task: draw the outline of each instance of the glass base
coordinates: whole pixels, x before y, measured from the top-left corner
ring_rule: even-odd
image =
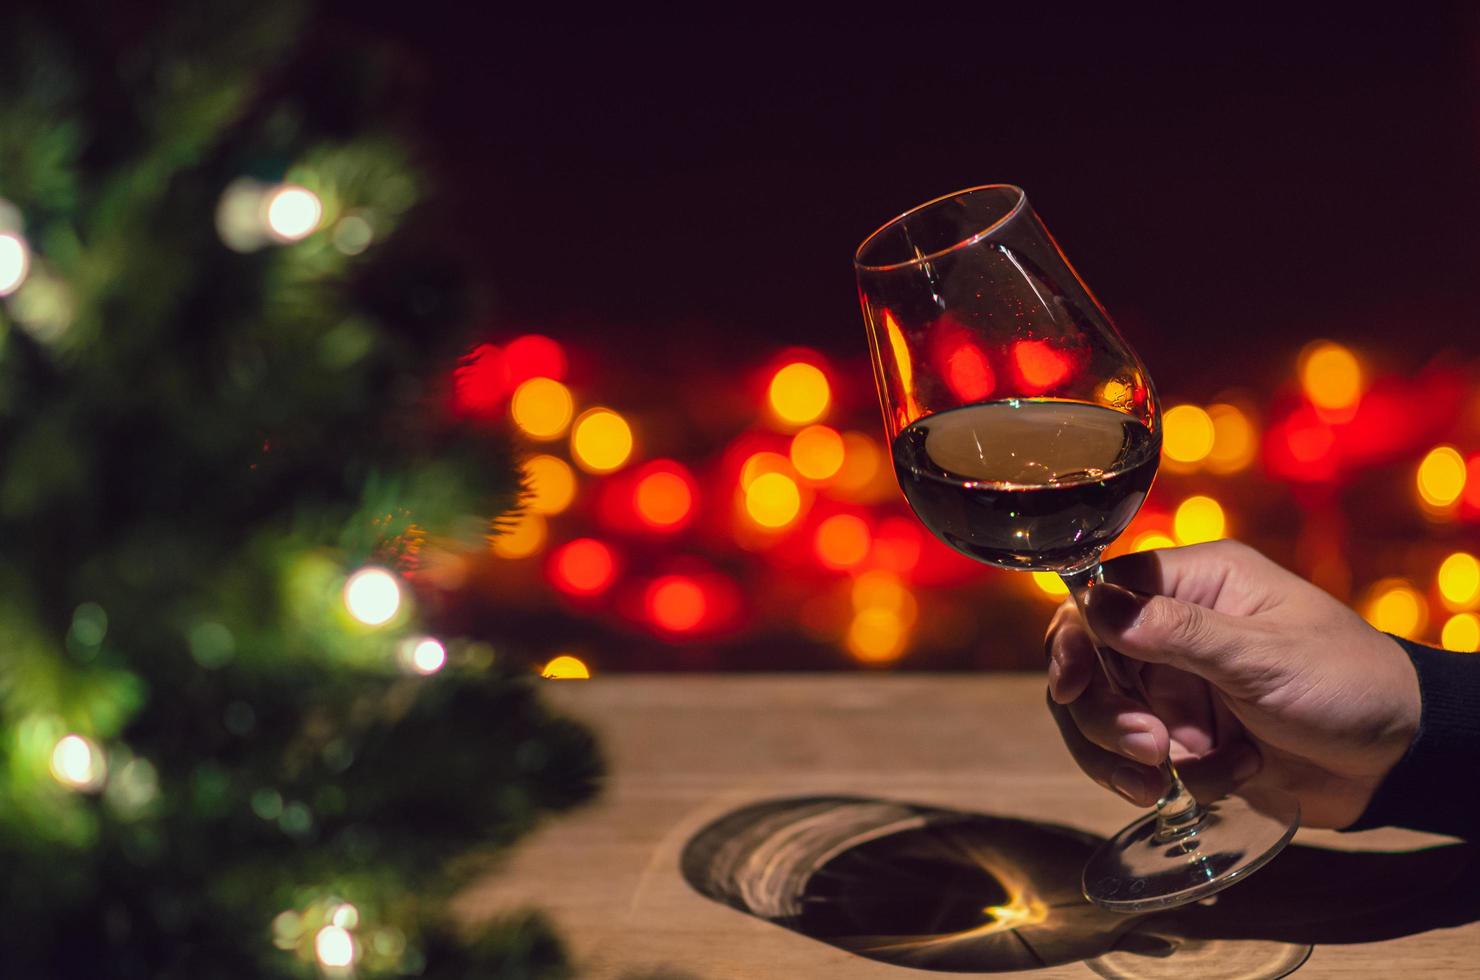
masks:
[[[1262,867],[1290,841],[1299,823],[1299,803],[1285,796],[1256,806],[1240,797],[1228,797],[1207,807],[1205,818],[1195,826],[1174,835],[1158,834],[1157,814],[1151,813],[1131,824],[1097,848],[1085,866],[1082,879],[1084,896],[1101,908],[1121,913],[1143,912],[1183,905],[1211,896]]]

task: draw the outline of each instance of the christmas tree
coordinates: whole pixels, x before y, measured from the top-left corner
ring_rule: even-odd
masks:
[[[8,977],[563,976],[559,944],[536,916],[461,932],[443,911],[454,884],[540,818],[589,797],[599,766],[588,733],[541,708],[528,666],[482,639],[438,635],[427,570],[485,542],[519,503],[519,470],[499,433],[471,428],[449,411],[460,331],[482,309],[438,233],[425,168],[396,124],[406,103],[396,51],[320,29],[299,3],[243,2],[141,16],[135,5],[9,17],[0,65],[0,711],[0,974]]]

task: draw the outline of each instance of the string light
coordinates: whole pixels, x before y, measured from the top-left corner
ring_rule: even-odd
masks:
[[[691,579],[681,575],[671,575],[656,580],[649,588],[646,602],[649,614],[656,624],[665,630],[676,633],[689,631],[701,624],[707,610],[707,600],[701,587]]]
[[[530,512],[524,512],[512,526],[490,538],[490,549],[497,556],[508,559],[522,559],[538,553],[543,547],[548,535],[547,524],[543,516]]]
[[[1362,376],[1360,364],[1350,350],[1336,343],[1322,340],[1314,342],[1306,347],[1300,358],[1299,371],[1302,385],[1307,397],[1317,409],[1329,414],[1348,415],[1361,397]]]
[[[394,617],[401,604],[400,588],[392,574],[383,568],[367,567],[356,572],[347,580],[343,593],[344,602],[351,616],[364,625],[373,626],[383,625]]]
[[[1420,463],[1416,476],[1418,493],[1422,502],[1435,509],[1443,509],[1452,506],[1463,493],[1467,475],[1464,459],[1454,447],[1445,445],[1437,447],[1429,452]]]
[[[420,675],[430,675],[439,671],[445,666],[447,658],[444,645],[433,637],[411,638],[403,643],[401,649],[402,664],[408,669]]]
[[[94,792],[102,787],[107,773],[106,758],[101,747],[91,740],[78,734],[67,734],[54,745],[50,760],[50,771],[57,781],[72,789],[88,792]]]
[[[783,473],[763,473],[753,479],[744,492],[744,506],[751,519],[761,527],[774,530],[788,526],[799,516],[801,505],[800,491],[795,481]]]
[[[836,514],[818,524],[814,542],[814,550],[819,560],[825,566],[837,571],[855,567],[864,561],[871,547],[871,535],[867,524],[860,518],[851,514]]]
[[[554,680],[589,679],[591,675],[589,668],[581,659],[569,654],[561,654],[551,659],[545,666],[542,672],[542,677]]]
[[[1173,531],[1178,542],[1185,545],[1211,541],[1224,537],[1226,530],[1226,519],[1222,506],[1211,497],[1198,495],[1187,498],[1175,511],[1173,521]]]
[[[1437,575],[1437,584],[1444,603],[1453,611],[1472,607],[1480,597],[1480,563],[1475,556],[1465,552],[1457,552],[1448,556],[1440,565]]]
[[[510,410],[514,422],[525,434],[534,439],[546,441],[560,437],[570,424],[574,411],[574,400],[568,388],[560,382],[549,378],[537,377],[526,380],[517,386],[511,399]]]
[[[1369,597],[1364,610],[1364,617],[1377,629],[1407,638],[1414,638],[1423,628],[1428,614],[1423,596],[1404,579],[1390,578],[1379,581],[1369,591]]]
[[[344,927],[331,924],[320,929],[315,937],[315,955],[321,965],[328,968],[337,969],[348,968],[355,962],[357,951],[355,940],[350,932]]]
[[[268,192],[265,199],[263,212],[266,229],[271,236],[282,243],[291,243],[305,238],[316,230],[323,215],[323,204],[314,192],[295,184],[283,184]]]
[[[1447,650],[1464,653],[1473,653],[1480,649],[1480,618],[1473,613],[1459,613],[1449,618],[1442,629],[1441,644]]]
[[[27,243],[19,234],[11,232],[0,233],[0,297],[7,296],[14,292],[24,283],[30,268],[30,252]]]
[[[1186,404],[1169,408],[1163,415],[1163,449],[1167,458],[1176,463],[1195,464],[1204,460],[1212,452],[1215,441],[1215,426],[1209,413],[1198,406]]]
[[[784,366],[776,372],[769,385],[768,396],[773,411],[784,422],[796,425],[805,425],[821,418],[828,408],[831,398],[830,386],[826,377],[820,369],[806,362],[794,362]]]
[[[591,473],[606,473],[618,469],[627,462],[633,451],[633,437],[631,427],[621,415],[608,408],[593,408],[583,413],[577,420],[572,430],[571,443],[572,455],[579,466]]]
[[[531,493],[527,506],[536,514],[555,515],[565,511],[573,501],[576,491],[576,480],[572,468],[562,460],[554,456],[541,454],[526,460],[524,467],[529,483]]]

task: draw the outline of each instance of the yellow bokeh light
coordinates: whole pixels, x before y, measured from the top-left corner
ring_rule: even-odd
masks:
[[[1157,549],[1175,547],[1177,542],[1171,537],[1159,531],[1146,531],[1136,536],[1133,540],[1131,550],[1135,552],[1142,552]]]
[[[544,377],[535,377],[525,381],[516,388],[511,399],[510,408],[512,420],[526,435],[538,440],[552,440],[563,434],[570,423],[574,410],[574,400],[568,388],[556,380]]]
[[[845,458],[845,448],[843,438],[836,430],[824,425],[812,425],[801,430],[793,438],[790,449],[790,459],[797,472],[805,478],[816,481],[826,480],[838,474],[843,466]]]
[[[830,386],[824,373],[814,365],[803,362],[794,362],[783,367],[774,375],[769,387],[768,396],[772,409],[780,419],[790,424],[803,425],[816,421],[826,412],[831,398]]]
[[[539,552],[547,539],[548,530],[545,518],[538,514],[525,512],[513,526],[491,538],[490,547],[494,554],[506,559],[519,559],[528,557]]]
[[[1247,414],[1236,405],[1220,403],[1208,406],[1207,413],[1212,423],[1214,433],[1212,446],[1204,462],[1209,470],[1218,474],[1230,474],[1247,468],[1256,458],[1258,447],[1258,436],[1253,423]]]
[[[1129,405],[1134,388],[1126,379],[1112,378],[1103,383],[1099,390],[1100,399],[1107,404],[1119,408],[1124,408]]]
[[[800,491],[795,481],[783,473],[770,472],[757,476],[744,491],[744,504],[746,512],[754,522],[764,528],[775,529],[783,528],[792,523],[800,513],[801,503]]]
[[[339,903],[330,916],[330,924],[346,929],[353,929],[359,924],[359,911],[352,903]]]
[[[25,280],[30,266],[30,256],[29,249],[25,241],[20,235],[8,232],[0,234],[0,297],[9,295],[21,286]]]
[[[1051,597],[1060,598],[1065,597],[1069,594],[1068,589],[1059,575],[1053,572],[1041,571],[1034,571],[1031,576],[1036,587],[1044,593]]]
[[[833,480],[833,486],[847,494],[855,495],[870,488],[879,476],[883,462],[883,455],[873,439],[863,433],[852,431],[842,434],[844,452],[842,465]]]
[[[608,473],[620,468],[633,455],[633,434],[630,426],[622,416],[609,408],[594,408],[585,412],[576,420],[571,437],[571,452],[578,465],[591,473]]]
[[[297,185],[285,184],[268,193],[264,203],[264,219],[268,232],[280,242],[293,242],[303,239],[316,230],[323,215],[323,206],[318,196],[306,188]]]
[[[903,652],[907,639],[907,628],[899,613],[884,607],[870,607],[856,613],[850,624],[846,639],[846,646],[856,659],[871,664],[886,663],[897,659]]]
[[[1364,610],[1365,618],[1377,629],[1407,638],[1413,638],[1422,630],[1427,618],[1427,610],[1423,596],[1406,581],[1401,579],[1386,579],[1375,584],[1369,592],[1369,598]]]
[[[401,604],[400,588],[394,576],[384,568],[368,567],[355,572],[346,583],[343,594],[345,605],[354,618],[365,625],[374,626],[382,625],[394,617]]]
[[[1464,653],[1470,653],[1480,651],[1480,618],[1473,613],[1459,613],[1449,618],[1444,625],[1441,636],[1441,645],[1447,650]]]
[[[1185,545],[1211,541],[1224,537],[1226,530],[1226,519],[1222,506],[1211,497],[1198,495],[1188,498],[1176,509],[1173,520],[1173,531],[1178,542]]]
[[[321,965],[337,969],[350,967],[355,961],[357,950],[353,935],[344,927],[330,924],[320,929],[316,935],[314,945],[315,955]]]
[[[1435,508],[1446,508],[1454,504],[1463,492],[1466,480],[1465,462],[1458,450],[1451,446],[1439,446],[1428,453],[1420,463],[1417,473],[1417,487],[1420,498],[1426,504]]]
[[[588,666],[581,660],[573,655],[561,654],[551,659],[545,666],[542,672],[542,678],[566,680],[571,679],[589,679],[591,675]]]
[[[788,458],[778,453],[766,451],[760,451],[747,458],[740,470],[739,481],[742,490],[747,490],[756,478],[767,473],[791,474],[792,469]]]
[[[1471,608],[1480,597],[1480,563],[1474,555],[1464,552],[1457,552],[1450,555],[1441,563],[1437,575],[1437,582],[1440,593],[1446,605],[1453,610]]]
[[[898,576],[886,570],[874,569],[859,575],[854,581],[850,592],[853,608],[857,613],[869,609],[885,609],[896,613],[907,626],[914,623],[917,612],[917,601]]]
[[[1189,464],[1200,462],[1210,453],[1214,445],[1215,431],[1213,422],[1208,412],[1196,405],[1176,405],[1166,411],[1163,418],[1163,448],[1167,458],[1175,462]]]
[[[573,469],[562,460],[550,455],[538,455],[526,460],[525,467],[531,493],[528,503],[528,508],[536,514],[555,515],[565,511],[573,501],[576,490],[576,481]]]
[[[95,791],[101,787],[106,776],[106,759],[101,747],[91,740],[76,734],[69,734],[59,740],[54,747],[50,759],[50,771],[56,780],[69,788],[87,791]]]
[[[1361,395],[1362,375],[1360,364],[1349,349],[1330,341],[1316,341],[1307,347],[1301,356],[1299,372],[1303,389],[1313,405],[1329,412],[1340,412],[1354,407]]]

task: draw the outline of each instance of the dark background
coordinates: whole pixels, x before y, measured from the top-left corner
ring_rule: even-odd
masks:
[[[1382,349],[1408,369],[1469,337],[1477,296],[1480,148],[1476,124],[1480,16],[1458,5],[1410,5],[1380,13],[1255,14],[1242,7],[1172,16],[978,14],[975,19],[854,16],[796,23],[755,16],[740,24],[528,23],[443,3],[336,9],[326,23],[396,38],[424,74],[423,126],[465,200],[456,222],[500,296],[500,316],[568,340],[632,338],[660,345],[680,331],[803,343],[844,354],[864,352],[849,261],[857,242],[893,214],[933,196],[982,182],[1018,182],[1143,356],[1165,394],[1260,381],[1314,335]]]

